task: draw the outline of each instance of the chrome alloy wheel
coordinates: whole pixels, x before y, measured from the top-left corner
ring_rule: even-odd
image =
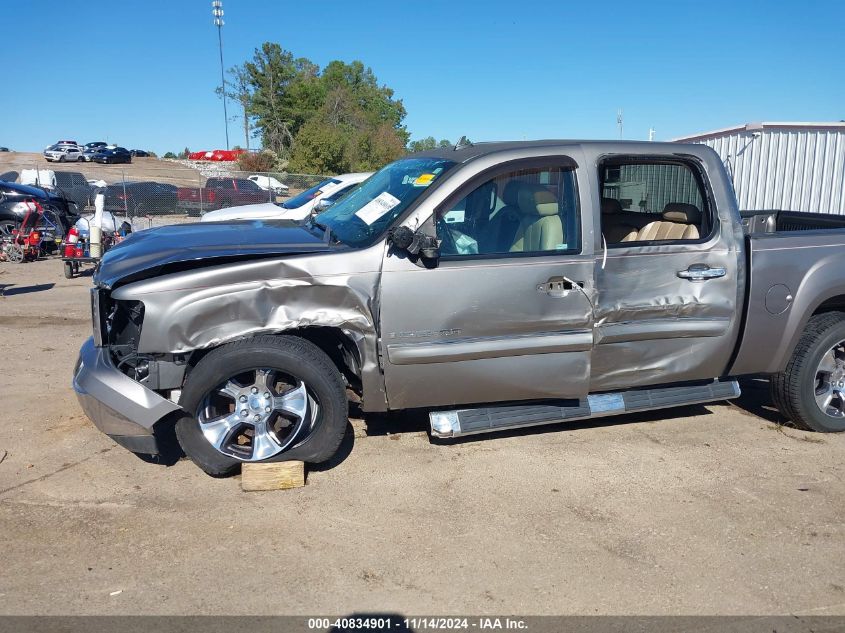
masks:
[[[845,418],[845,341],[841,341],[824,354],[816,370],[814,394],[817,405],[825,415],[835,418]]]
[[[234,376],[210,392],[202,401],[197,417],[203,436],[219,452],[242,461],[261,461],[275,456],[298,443],[310,433],[318,418],[319,406],[304,383],[279,371],[268,368],[258,368]]]

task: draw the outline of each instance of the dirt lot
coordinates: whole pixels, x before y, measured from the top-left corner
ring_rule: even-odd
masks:
[[[618,418],[598,424],[566,425],[451,444],[431,443],[421,415],[378,417],[349,435],[338,465],[310,473],[306,488],[273,493],[242,493],[237,479],[212,480],[185,459],[169,466],[142,461],[102,436],[81,413],[69,384],[77,349],[90,332],[87,290],[91,278],[64,280],[58,260],[21,265],[0,264],[0,349],[3,366],[0,396],[0,614],[90,613],[335,614],[388,610],[399,613],[628,614],[845,614],[845,435],[815,435],[778,426],[763,381],[747,381],[740,401]]]
[[[155,158],[134,158],[131,164],[115,164],[107,165],[91,162],[76,162],[66,163],[48,162],[41,154],[24,152],[2,152],[0,156],[0,174],[12,170],[19,172],[23,169],[47,169],[55,171],[75,171],[83,173],[88,179],[101,179],[110,184],[124,180],[131,181],[155,181],[172,184],[178,186],[195,187],[200,186],[199,182],[205,180],[197,170],[180,164]]]

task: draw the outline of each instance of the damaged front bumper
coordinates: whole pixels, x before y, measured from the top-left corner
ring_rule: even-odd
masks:
[[[82,409],[95,425],[117,443],[135,453],[158,454],[159,448],[153,430],[154,425],[163,418],[180,410],[179,406],[147,388],[120,372],[113,364],[107,349],[95,346],[93,338],[89,338],[82,346],[72,382]]]

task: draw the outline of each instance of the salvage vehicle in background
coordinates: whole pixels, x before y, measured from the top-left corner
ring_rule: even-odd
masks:
[[[278,195],[287,195],[289,190],[288,186],[282,183],[275,178],[270,176],[258,174],[249,175],[247,178],[255,183],[264,190],[273,192]]]
[[[27,212],[31,210],[30,202],[38,202],[48,213],[51,217],[55,216],[59,221],[63,231],[67,231],[77,219],[81,211],[74,202],[68,201],[60,191],[47,188],[36,187],[0,180],[0,236],[8,236],[24,218]]]
[[[373,172],[345,174],[327,179],[291,198],[280,205],[270,204],[257,204],[229,207],[203,214],[202,222],[228,221],[242,219],[282,219],[301,220],[309,217],[317,204],[324,199],[344,194],[371,176]]]
[[[155,182],[121,182],[106,186],[104,192],[105,196],[104,203],[105,210],[116,214],[134,216],[140,216],[152,214],[169,214],[177,211],[177,188],[173,185]]]
[[[83,154],[82,151],[77,145],[56,145],[46,149],[43,153],[44,158],[49,162],[77,162],[84,159],[82,158]]]
[[[94,191],[83,174],[79,172],[71,171],[55,171],[56,188],[64,195],[66,199],[74,202],[81,213],[86,207],[93,204]]]
[[[94,336],[83,344],[72,382],[87,415],[116,442],[138,453],[157,453],[161,431],[173,424],[183,451],[208,474],[231,474],[244,462],[295,460],[323,462],[335,455],[347,426],[347,388],[358,394],[364,412],[427,408],[433,437],[451,437],[735,398],[739,394],[738,375],[770,375],[775,405],[797,427],[823,432],[845,431],[845,223],[822,216],[763,213],[742,219],[723,163],[709,146],[666,143],[537,141],[464,145],[411,155],[386,166],[327,211],[306,222],[226,222],[161,227],[138,233],[107,253],[95,275],[92,296]]]
[[[219,209],[236,205],[249,205],[268,201],[271,193],[259,187],[254,181],[244,178],[216,177],[207,179],[206,185],[202,188],[181,187],[177,189],[178,205],[183,209],[197,216],[200,212],[212,209]]]
[[[128,150],[122,147],[115,147],[113,148],[101,148],[99,151],[92,155],[91,160],[94,162],[106,164],[125,163],[132,163],[132,157]]]

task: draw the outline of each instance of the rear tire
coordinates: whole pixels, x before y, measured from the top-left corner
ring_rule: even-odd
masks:
[[[330,459],[338,450],[348,423],[348,405],[342,376],[329,358],[316,346],[298,337],[262,335],[228,344],[214,350],[204,357],[189,374],[181,394],[180,405],[189,415],[176,422],[176,436],[186,455],[207,474],[218,477],[234,474],[243,462],[270,462],[296,460],[319,463]],[[283,390],[276,386],[276,378],[267,381],[272,397],[262,400],[266,387],[253,388],[260,373],[268,370],[293,388]],[[289,416],[293,407],[281,404],[281,400],[294,400],[299,393],[300,413]],[[266,404],[273,404],[267,410],[266,424],[263,417]]]
[[[772,376],[770,381],[773,402],[782,414],[800,429],[819,432],[845,432],[845,312],[830,312],[813,316],[808,323],[784,371]]]
[[[64,274],[65,278],[70,279],[74,278],[74,270],[72,262],[65,261],[63,266]]]

